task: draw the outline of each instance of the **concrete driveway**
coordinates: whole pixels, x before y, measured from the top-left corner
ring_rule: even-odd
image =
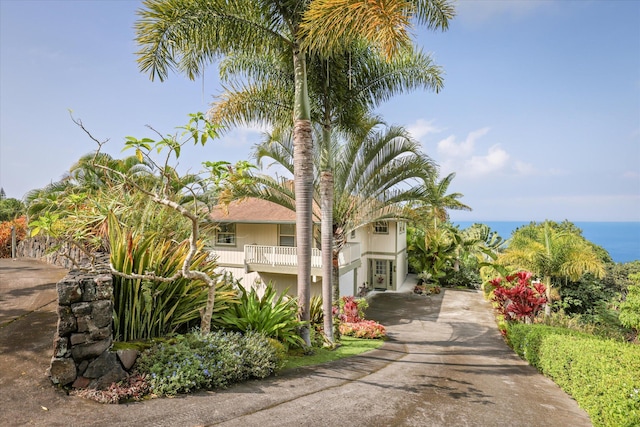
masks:
[[[19,318],[0,327],[0,425],[83,426],[198,426],[209,425],[232,426],[526,426],[591,426],[589,418],[574,401],[554,384],[516,356],[505,344],[496,327],[489,305],[478,292],[448,290],[437,296],[424,297],[406,293],[378,293],[372,296],[367,316],[386,325],[391,339],[380,349],[360,356],[310,368],[287,371],[266,380],[243,383],[227,390],[121,405],[103,405],[66,395],[50,385],[44,373],[49,363],[55,319],[49,304],[31,311],[18,308],[11,298],[21,292],[5,292],[5,283],[15,272],[5,263],[12,261],[0,260],[0,316],[20,314]],[[30,288],[46,293],[50,285],[33,283]]]

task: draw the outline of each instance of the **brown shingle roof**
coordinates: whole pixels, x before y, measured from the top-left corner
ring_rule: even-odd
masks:
[[[213,208],[210,217],[213,221],[220,222],[251,223],[296,223],[296,212],[271,202],[255,198],[246,198],[246,199],[231,202],[228,206],[217,206]]]

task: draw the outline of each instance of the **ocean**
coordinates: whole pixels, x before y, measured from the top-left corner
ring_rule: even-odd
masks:
[[[596,244],[607,250],[614,261],[618,263],[624,263],[636,260],[640,260],[640,222],[574,222],[572,223],[582,230],[583,237],[591,242]],[[529,224],[529,222],[511,221],[476,221],[488,225],[492,231],[496,231],[504,239],[508,239],[516,228]],[[463,229],[472,225],[475,221],[454,221],[453,223]]]

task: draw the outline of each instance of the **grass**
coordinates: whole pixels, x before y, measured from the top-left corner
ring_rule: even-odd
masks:
[[[378,348],[383,345],[384,341],[380,339],[360,339],[344,336],[341,339],[341,346],[333,350],[326,349],[322,348],[318,349],[314,349],[314,354],[310,355],[296,354],[288,354],[283,369],[291,369],[320,364],[344,358],[358,355]]]

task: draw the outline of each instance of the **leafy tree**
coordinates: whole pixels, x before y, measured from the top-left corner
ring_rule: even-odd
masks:
[[[17,199],[13,198],[8,198],[4,197],[0,199],[0,222],[13,220],[23,215],[25,211],[25,207],[23,202]]]
[[[582,237],[580,230],[571,223],[565,222],[560,224],[549,221],[541,223],[533,222],[516,230],[509,240],[508,247],[498,258],[497,263],[517,270],[522,269],[531,271],[543,279],[546,289],[546,297],[550,302],[552,284],[558,286],[563,278],[578,280],[584,273],[591,273],[596,277],[603,277],[605,272],[604,263],[588,241]],[[545,309],[545,315],[550,315],[550,304]]]
[[[142,47],[138,53],[141,70],[161,80],[167,77],[169,70],[178,70],[193,79],[202,71],[204,64],[219,55],[241,52],[251,55],[270,54],[288,56],[293,59],[294,81],[293,119],[296,207],[296,229],[298,246],[298,293],[302,320],[308,324],[309,316],[311,261],[313,154],[311,116],[307,82],[307,56],[310,51],[321,51],[324,56],[341,52],[350,42],[363,38],[381,47],[390,59],[401,46],[409,44],[408,30],[410,16],[435,28],[447,28],[448,20],[453,17],[453,7],[444,0],[413,1],[399,0],[372,7],[365,1],[342,3],[327,1],[269,1],[259,0],[229,3],[223,0],[147,0],[139,14],[141,18],[136,24],[137,41]],[[310,345],[309,330],[307,326],[301,331],[305,344]]]

